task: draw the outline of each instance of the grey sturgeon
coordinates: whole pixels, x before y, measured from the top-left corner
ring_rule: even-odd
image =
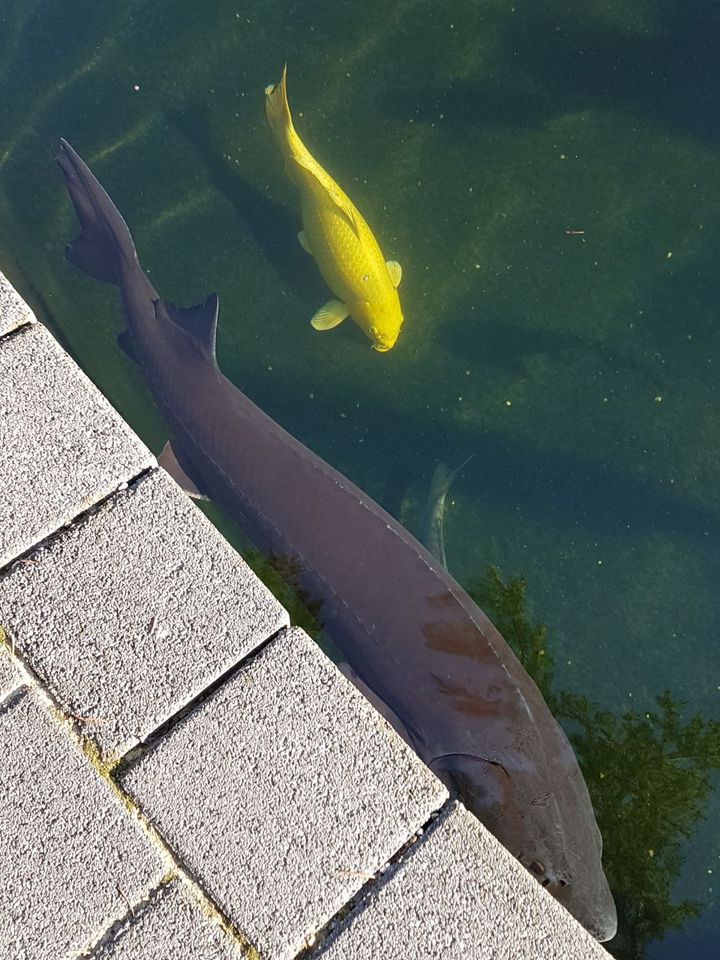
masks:
[[[274,422],[221,373],[214,354],[219,300],[214,294],[196,307],[178,308],[161,298],[141,268],[129,229],[107,193],[68,142],[61,139],[58,159],[82,232],[66,249],[69,260],[92,277],[119,285],[133,352],[175,437],[173,447],[178,460],[197,488],[226,508],[258,548],[280,559],[353,671],[397,720],[398,729],[418,754],[495,836],[599,941],[610,939],[616,932],[616,910],[602,866],[602,844],[588,791],[571,745],[535,685],[497,629],[435,557],[363,491]]]

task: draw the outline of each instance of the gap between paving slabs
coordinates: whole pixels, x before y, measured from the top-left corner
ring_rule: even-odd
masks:
[[[143,891],[162,876],[163,864],[157,847],[149,844],[136,819],[128,816],[127,808],[92,769],[64,718],[55,711],[40,689],[20,686],[0,706],[0,732],[4,745],[0,767],[0,789],[6,810],[14,815],[0,818],[3,882],[0,886],[0,954],[4,957],[47,957],[75,952],[90,933],[124,911],[127,900],[142,896]]]
[[[211,902],[174,857],[162,838],[143,814],[141,810],[119,786],[111,774],[115,760],[103,756],[97,744],[82,721],[86,719],[67,711],[67,707],[47,685],[3,630],[0,634],[0,641],[4,647],[2,663],[11,663],[16,674],[13,690],[24,683],[38,693],[57,720],[61,720],[64,728],[80,746],[93,768],[108,784],[127,810],[141,825],[155,847],[160,849],[167,863],[171,864],[174,874],[183,876],[193,888],[206,914],[214,917],[232,938],[241,953],[249,957],[256,956],[248,943]],[[28,558],[39,549],[52,552],[62,538],[71,535],[84,525],[94,525],[108,503],[129,494],[124,490],[89,508],[80,516],[27,553]],[[170,729],[177,720],[207,698],[219,686],[240,668],[242,661],[236,657],[228,670],[201,689],[189,704],[185,704],[177,713],[166,720],[164,729]],[[201,524],[208,523],[205,519],[169,479],[154,471],[143,475],[135,482],[153,481],[172,488],[180,503],[200,519]],[[278,612],[273,621],[279,624],[287,623],[287,614],[272,600],[272,608]],[[235,562],[244,566],[243,562],[212,528],[213,532]],[[137,904],[128,904],[128,911],[131,915]],[[255,580],[254,575],[245,567],[248,578]],[[261,647],[271,641],[271,637],[261,641]],[[265,594],[265,588],[257,581],[258,588]],[[25,572],[32,576],[31,564]],[[133,484],[122,485],[132,491]]]
[[[206,889],[201,878],[183,862],[181,853],[171,847],[165,838],[132,797],[121,785],[124,774],[172,733],[173,729],[205,704],[229,681],[242,670],[250,668],[253,661],[261,657],[275,641],[282,641],[288,631],[283,630],[256,649],[244,660],[215,683],[148,737],[147,741],[130,751],[108,772],[114,788],[120,791],[126,803],[134,809],[151,838],[161,844],[165,853],[173,862],[178,875],[193,892],[205,911],[222,929],[249,960],[260,960],[268,955],[259,953],[229,916],[222,912]],[[447,802],[432,812],[426,821],[372,874],[356,874],[363,879],[363,884],[357,893],[348,899],[329,920],[306,938],[306,947],[301,948],[298,958],[308,958],[315,953],[335,927],[354,910],[357,905],[365,902],[386,874],[390,877],[393,866],[400,861],[447,807]],[[99,942],[104,942],[113,931],[107,931]],[[95,957],[95,952],[90,952],[87,957]],[[394,731],[389,730],[391,736],[395,737]]]
[[[95,956],[92,951],[105,940],[118,925],[133,919],[139,909],[153,897],[154,892],[177,879],[182,881],[200,907],[204,915],[218,925],[232,941],[239,955],[249,960],[261,960],[250,943],[213,902],[180,860],[141,808],[123,788],[114,775],[114,766],[103,762],[95,743],[84,735],[75,717],[65,713],[49,693],[20,661],[17,668],[20,684],[0,702],[0,718],[5,710],[12,708],[14,701],[29,695],[40,704],[61,737],[67,737],[81,751],[88,763],[90,775],[99,777],[110,792],[141,830],[166,867],[159,882],[130,900],[118,885],[117,891],[126,906],[124,911],[109,918],[107,923],[75,957]],[[205,699],[209,692],[205,692],[198,700]]]
[[[25,325],[37,322],[33,312],[0,271],[0,337],[6,336]]]
[[[292,958],[356,894],[446,801],[447,790],[302,631],[293,627],[246,661],[234,676],[117,776],[195,880],[265,958]]]
[[[0,620],[19,654],[67,712],[77,717],[108,763],[121,756],[222,677],[256,647],[288,623],[288,615],[240,557],[164,471],[154,470],[144,475],[42,544],[0,576]]]
[[[238,960],[249,955],[216,917],[209,914],[206,903],[198,900],[197,890],[180,879],[171,878],[149,892],[147,898],[130,914],[110,926],[101,936],[84,950],[78,960],[164,960],[186,956],[189,960]]]
[[[28,324],[0,342],[0,467],[0,475],[5,478],[0,499],[0,564],[5,564],[20,555],[147,468],[156,465],[155,458],[43,326],[36,323]]]
[[[79,957],[87,959],[106,955],[100,948],[113,939],[117,928],[134,921],[140,907],[151,902],[158,891],[178,876],[199,904],[204,914],[221,928],[240,954],[250,960],[260,960],[277,954],[259,953],[236,922],[220,909],[200,877],[183,862],[181,853],[172,848],[158,827],[122,785],[123,774],[172,734],[173,729],[209,701],[234,676],[242,670],[250,668],[253,661],[261,657],[276,640],[282,642],[288,631],[284,630],[275,638],[270,639],[224,676],[151,735],[146,744],[141,744],[110,768],[103,764],[93,743],[82,736],[72,718],[64,718],[95,768],[138,821],[152,842],[159,847],[165,860],[172,866],[157,889],[148,892],[145,898],[128,906],[128,914],[115,920]],[[307,948],[301,950],[297,957],[310,957],[322,944],[328,934],[361,903],[365,903],[385,874],[406,855],[408,850],[422,835],[448,805],[444,804],[433,811],[425,822],[371,875],[358,874],[364,881],[359,891],[340,907],[333,916],[306,937]],[[344,677],[339,678],[355,693]],[[396,738],[395,732],[388,728],[391,737]],[[307,644],[314,645],[307,637]],[[385,720],[378,718],[383,726]]]

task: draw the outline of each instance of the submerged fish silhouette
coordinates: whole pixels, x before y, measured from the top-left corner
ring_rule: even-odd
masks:
[[[401,267],[396,261],[385,261],[374,234],[352,202],[309,152],[294,129],[287,97],[285,66],[279,83],[266,87],[266,115],[285,162],[286,173],[300,191],[304,230],[299,235],[300,243],[315,259],[325,281],[339,299],[330,301],[315,314],[311,321],[314,329],[331,330],[349,315],[372,341],[375,350],[385,352],[395,345],[403,320],[397,289],[401,279]]]
[[[499,633],[439,562],[366,494],[281,428],[223,376],[214,357],[218,304],[215,294],[193,309],[179,309],[161,299],[140,266],[128,228],[105,191],[69,144],[62,140],[58,159],[81,226],[81,236],[68,246],[68,259],[92,276],[119,284],[131,340],[154,396],[175,435],[178,461],[198,486],[235,516],[258,547],[287,560],[297,585],[316,606],[317,616],[352,668],[396,718],[398,728],[422,758],[537,879],[599,940],[610,939],[617,929],[615,907],[601,866],[601,840],[584,780],[571,747],[538,690]]]
[[[433,474],[426,504],[419,523],[419,538],[423,545],[439,560],[443,567],[447,568],[447,562],[444,543],[444,519],[446,498],[450,488],[456,477],[470,461],[475,454],[471,455],[451,472],[443,462],[439,462]]]

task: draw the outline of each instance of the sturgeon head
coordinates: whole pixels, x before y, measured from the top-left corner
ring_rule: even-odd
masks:
[[[602,865],[602,838],[596,823],[587,789],[575,763],[557,771],[557,788],[537,795],[518,795],[513,772],[500,764],[471,754],[449,754],[436,758],[430,765],[432,770],[483,823],[547,891],[567,909],[596,940],[603,942],[614,938],[617,928],[616,908]]]

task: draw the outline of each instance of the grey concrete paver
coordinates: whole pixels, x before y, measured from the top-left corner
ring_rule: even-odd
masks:
[[[78,718],[105,758],[117,757],[148,735],[258,645],[287,624],[288,615],[202,513],[164,472],[157,470],[103,503],[97,510],[60,533],[0,577],[0,621],[22,657],[65,710]]]
[[[0,702],[4,699],[15,689],[20,686],[22,682],[15,667],[11,656],[4,644],[4,633],[0,623]]]
[[[125,914],[128,905],[161,880],[164,870],[160,857],[129,813],[62,727],[30,693],[23,689],[0,706],[0,851],[0,956],[5,960],[54,960],[80,948],[111,919]]]
[[[113,927],[97,946],[82,955],[89,960],[238,960],[245,955],[236,942],[217,923],[204,913],[197,901],[179,880],[157,890],[153,897]]]
[[[0,567],[7,563],[155,462],[152,455],[41,324],[32,324],[0,342]]]
[[[4,275],[0,272],[0,336],[8,333],[24,324],[36,322],[33,312],[16,291]]]
[[[404,843],[446,799],[446,790],[302,631],[295,628],[280,635],[125,773],[123,783],[216,904],[265,957],[290,958]]]
[[[475,818],[459,804],[452,804],[428,833],[407,852],[397,867],[385,875],[379,888],[341,924],[317,954],[323,960],[366,960],[371,957],[402,960],[563,960],[611,960],[608,954],[514,859]]]

